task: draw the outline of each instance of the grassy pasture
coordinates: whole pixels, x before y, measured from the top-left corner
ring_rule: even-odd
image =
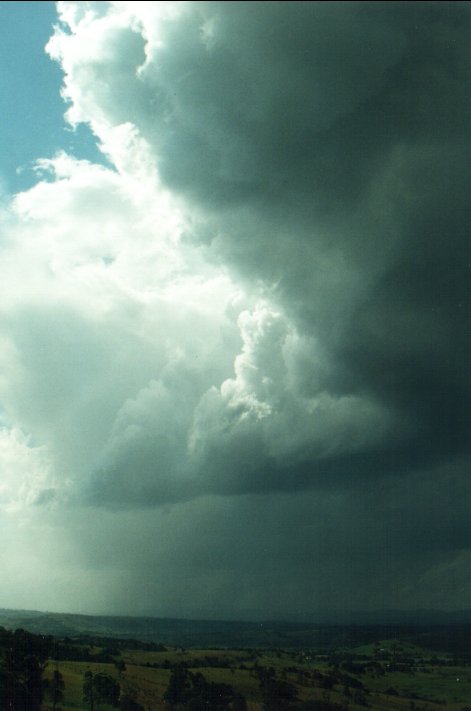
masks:
[[[201,649],[183,650],[179,648],[169,648],[164,651],[149,651],[138,649],[123,649],[118,659],[123,660],[127,668],[120,673],[114,664],[83,661],[50,661],[44,675],[51,679],[55,668],[61,672],[65,685],[64,699],[60,704],[61,711],[87,711],[82,696],[83,675],[86,671],[109,674],[120,683],[122,691],[130,696],[147,710],[164,711],[163,697],[169,683],[171,669],[162,667],[186,662],[193,673],[201,672],[207,681],[228,684],[245,697],[249,711],[262,711],[261,691],[254,667],[272,667],[278,677],[296,686],[299,700],[328,700],[348,707],[349,711],[409,711],[461,711],[467,706],[471,707],[471,666],[452,666],[449,658],[438,665],[434,654],[418,647],[386,640],[378,645],[367,645],[348,651],[364,664],[379,658],[384,675],[376,675],[370,670],[359,673],[347,672],[350,677],[358,680],[364,687],[367,707],[355,698],[355,688],[347,690],[345,683],[337,681],[329,689],[323,688],[322,683],[328,675],[342,674],[342,662],[336,667],[326,656],[305,652],[284,650],[266,651]],[[390,671],[388,666],[401,656],[415,659],[412,671]],[[95,711],[111,711],[110,706],[95,706]],[[50,711],[51,705],[46,699],[42,711]]]

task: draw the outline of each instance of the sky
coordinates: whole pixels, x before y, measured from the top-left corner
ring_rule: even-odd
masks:
[[[123,2],[1,2],[0,270],[0,607],[72,612],[231,619],[310,618],[370,609],[468,609],[471,595],[470,389],[469,96],[469,4],[448,2]]]
[[[37,181],[33,167],[39,156],[51,156],[61,149],[101,163],[105,160],[103,155],[97,148],[96,142],[86,123],[78,124],[74,130],[64,119],[65,105],[60,93],[63,75],[58,64],[52,62],[43,49],[52,33],[53,24],[58,20],[55,2],[19,1],[0,1],[0,31],[1,35],[0,58],[0,108],[2,119],[0,138],[0,184],[3,194],[31,188]]]

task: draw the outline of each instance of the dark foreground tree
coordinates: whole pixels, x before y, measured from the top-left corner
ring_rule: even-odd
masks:
[[[287,711],[293,707],[297,697],[297,690],[295,686],[284,680],[277,679],[273,668],[267,668],[259,667],[257,670],[262,698],[264,711]]]
[[[121,698],[119,707],[120,711],[145,711],[144,707],[127,695],[126,695]]]
[[[95,697],[97,702],[107,704],[118,708],[120,695],[120,686],[118,682],[110,676],[104,673],[100,673],[95,675],[93,680],[95,692]]]
[[[91,671],[86,671],[84,675],[83,686],[83,699],[88,706],[90,711],[94,711],[95,705],[94,688],[93,679],[93,675]]]
[[[117,660],[119,661],[115,661],[115,667],[118,673],[119,677],[126,671],[126,665],[124,661],[122,660]]]
[[[65,684],[62,675],[59,670],[55,670],[52,679],[50,683],[50,690],[51,698],[53,706],[53,710],[55,711],[57,704],[63,699],[64,693]]]
[[[101,673],[93,675],[91,671],[87,671],[84,676],[83,689],[83,698],[89,707],[90,711],[94,711],[98,704],[107,704],[116,707],[119,705],[120,691],[120,684],[107,674]]]
[[[188,699],[188,693],[191,687],[190,680],[190,675],[187,667],[183,664],[179,664],[172,669],[171,675],[167,689],[164,695],[164,699],[171,707],[185,703]]]
[[[348,706],[339,703],[333,702],[326,700],[318,699],[316,700],[311,700],[302,702],[299,711],[349,711]]]
[[[208,683],[201,673],[192,674],[185,665],[178,665],[172,669],[168,687],[163,698],[171,708],[182,709],[189,711],[246,711],[246,704],[244,697],[240,694],[235,693],[230,685],[222,683]]]
[[[46,660],[49,652],[50,638],[35,635],[20,629],[12,632],[2,629],[0,643],[0,709],[11,709],[15,711],[40,711],[44,688],[44,683],[42,677]]]
[[[235,693],[232,702],[231,707],[231,711],[247,711],[247,703],[245,697],[239,693]]]
[[[27,706],[27,698],[25,689],[22,683],[14,674],[3,668],[0,668],[0,709],[11,709],[26,710]]]

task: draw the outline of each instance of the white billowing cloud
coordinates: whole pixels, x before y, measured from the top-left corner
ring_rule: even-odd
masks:
[[[405,42],[402,31],[391,27],[384,16],[371,13],[367,16],[355,7],[343,8],[342,14],[320,4],[298,8],[254,6],[248,18],[244,11],[216,2],[188,3],[183,2],[141,3],[111,2],[90,4],[86,11],[77,3],[59,2],[60,17],[72,33],[57,33],[49,45],[51,53],[61,58],[66,74],[66,90],[82,120],[94,119],[93,111],[99,103],[114,120],[120,110],[118,85],[124,91],[140,97],[173,87],[171,109],[178,120],[205,132],[205,139],[222,150],[218,135],[210,136],[217,119],[217,107],[212,104],[216,96],[206,96],[208,103],[190,101],[204,85],[211,85],[221,68],[214,68],[214,58],[222,58],[235,80],[235,92],[242,91],[241,82],[250,77],[251,106],[240,94],[233,95],[230,105],[222,109],[228,114],[238,101],[240,109],[254,125],[265,124],[270,112],[284,102],[288,111],[304,96],[307,100],[303,110],[302,124],[320,130],[353,109],[378,88],[385,70],[396,62],[403,52]],[[342,73],[330,60],[332,34],[342,48]],[[293,71],[303,54],[309,54],[304,73],[299,71],[293,86]],[[181,73],[190,55],[197,63],[192,71]],[[179,43],[184,57],[174,56],[175,42]],[[202,115],[213,118],[213,122],[202,128]],[[154,117],[160,118],[161,107],[154,103]],[[308,73],[314,64],[316,77]],[[280,47],[289,55],[280,56]],[[142,120],[149,121],[150,116],[141,116]],[[102,101],[109,93],[110,102]],[[99,75],[104,66],[107,73]]]
[[[24,503],[36,504],[38,495],[53,497],[54,489],[45,489],[50,482],[47,457],[43,448],[35,446],[20,430],[3,426],[0,430],[0,470],[2,474],[0,485],[0,511],[13,512],[19,504],[20,508]]]
[[[68,481],[86,478],[98,461],[123,404],[180,362],[191,362],[196,382],[203,379],[202,390],[231,372],[232,352],[237,331],[225,314],[225,306],[239,291],[223,273],[206,264],[194,249],[181,243],[182,222],[166,195],[153,189],[151,179],[141,191],[142,175],[123,175],[61,155],[51,161],[42,161],[41,168],[53,171],[51,182],[40,181],[33,189],[16,197],[4,224],[1,274],[2,363],[1,398],[8,422],[25,430],[51,457],[50,467]]]
[[[257,302],[253,311],[242,310],[237,321],[242,341],[242,351],[234,358],[234,376],[214,385],[214,365],[205,371],[204,358],[200,354],[196,364],[183,348],[171,352],[158,380],[151,380],[137,395],[124,403],[117,414],[112,431],[92,479],[91,500],[118,505],[149,504],[191,498],[206,492],[239,493],[290,486],[290,481],[280,482],[277,468],[293,469],[296,464],[354,453],[381,443],[394,427],[394,419],[388,411],[366,395],[336,397],[319,388],[313,397],[307,397],[300,391],[297,373],[303,342],[284,316],[265,301]],[[193,329],[200,334],[204,327],[193,322]],[[292,486],[297,485],[294,469]]]
[[[238,321],[243,343],[242,351],[234,360],[235,377],[224,381],[219,389],[212,387],[200,401],[196,410],[190,440],[191,451],[195,456],[203,458],[205,470],[212,470],[211,460],[219,449],[225,454],[226,468],[236,480],[239,475],[245,486],[256,488],[266,485],[255,480],[250,483],[239,470],[241,458],[255,476],[258,469],[284,467],[288,470],[299,464],[353,453],[374,446],[391,434],[394,423],[391,413],[367,395],[333,395],[319,385],[311,384],[313,395],[307,396],[299,382],[299,373],[302,369],[303,340],[286,317],[267,302],[258,303],[252,312],[244,311],[240,314]],[[322,373],[327,369],[311,343],[312,371]],[[247,447],[252,460],[246,463]],[[220,454],[217,458],[217,467],[221,464]],[[224,476],[224,469],[219,469],[219,476]]]
[[[391,416],[367,395],[337,396],[322,388],[322,374],[327,368],[324,356],[316,356],[312,341],[301,336],[282,310],[255,292],[245,294],[220,266],[206,262],[204,249],[191,246],[185,239],[187,222],[154,177],[143,147],[128,128],[119,148],[130,156],[132,168],[117,172],[63,155],[38,163],[48,178],[14,199],[4,230],[1,315],[3,324],[1,400],[11,426],[20,427],[41,447],[52,482],[44,481],[44,492],[65,488],[58,496],[77,496],[107,504],[142,505],[189,498],[209,491],[238,492],[280,485],[266,473],[274,461],[284,465],[352,452],[380,441],[391,425]],[[252,476],[237,476],[237,449],[246,450]],[[304,392],[306,350],[309,354],[310,394]],[[231,465],[217,467],[230,451]]]
[[[97,135],[105,141],[109,129],[131,121],[152,147],[164,177],[171,183],[217,202],[251,195],[248,191],[269,191],[292,180],[289,164],[301,145],[351,114],[379,90],[385,73],[403,56],[405,41],[403,29],[388,22],[384,13],[365,13],[355,6],[344,7],[339,14],[321,3],[287,5],[256,3],[248,14],[243,8],[218,2],[118,2],[94,3],[58,2],[61,25],[49,43],[48,52],[59,61],[65,73],[64,95],[71,103],[68,115],[71,122],[88,121]],[[325,157],[319,156],[318,173],[326,171]],[[333,37],[338,47],[336,61],[332,61]]]

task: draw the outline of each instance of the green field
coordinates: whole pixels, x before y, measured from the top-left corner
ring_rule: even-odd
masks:
[[[84,674],[89,669],[93,674],[104,673],[114,678],[120,685],[122,694],[126,694],[141,705],[145,710],[162,711],[170,709],[164,703],[164,695],[169,683],[172,667],[185,663],[193,674],[200,672],[208,682],[229,685],[245,697],[248,711],[261,711],[267,707],[263,705],[258,673],[260,669],[272,668],[275,679],[287,682],[296,688],[297,702],[288,708],[309,708],[305,702],[316,700],[327,708],[347,708],[351,711],[361,711],[366,708],[376,710],[459,711],[471,706],[471,668],[469,660],[463,660],[458,664],[445,654],[436,657],[436,653],[410,644],[397,645],[397,640],[384,640],[378,644],[337,651],[330,654],[317,654],[308,650],[231,650],[167,648],[163,651],[149,651],[123,647],[115,658],[125,663],[126,670],[119,672],[115,664],[89,661],[48,661],[45,677],[51,679],[54,670],[59,670],[65,682],[64,697],[60,704],[62,711],[84,711],[90,707],[84,704],[82,690]],[[109,711],[111,707],[97,704],[94,711]],[[46,699],[42,711],[49,711],[53,707]],[[91,653],[100,653],[99,646],[90,646]]]
[[[366,708],[375,711],[471,711],[471,626],[452,625],[426,628],[399,627],[319,627],[316,633],[317,646],[288,645],[251,647],[231,645],[197,645],[186,647],[153,641],[80,633],[72,636],[36,634],[21,628],[9,630],[0,626],[0,710],[23,711],[123,711],[361,711]],[[231,635],[238,634],[232,626]]]

